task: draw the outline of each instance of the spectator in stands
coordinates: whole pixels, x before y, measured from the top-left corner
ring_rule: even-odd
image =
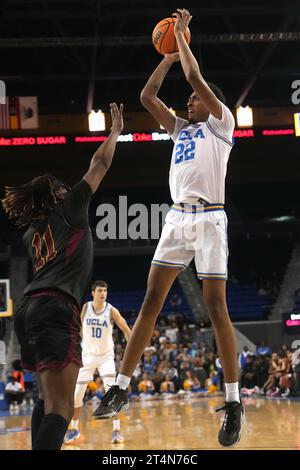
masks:
[[[149,379],[149,378],[147,373],[143,373],[142,378],[138,385],[138,391],[142,394],[146,394],[146,395],[150,394],[154,394],[153,393],[155,389],[153,381]]]
[[[188,355],[193,359],[197,356],[198,352],[198,348],[197,343],[193,342],[194,343],[189,343],[187,344],[188,350]]]
[[[169,366],[169,364],[170,364],[166,358],[165,354],[164,353],[159,355],[159,359],[157,367],[157,370],[163,374],[165,377],[166,371],[166,370]]]
[[[251,389],[255,387],[256,383],[256,373],[254,365],[254,359],[253,355],[248,355],[246,359],[246,363],[243,369],[241,379],[241,386],[242,388]]]
[[[185,374],[183,384],[183,389],[186,391],[198,391],[200,388],[200,383],[196,376],[195,377],[194,373],[188,370],[184,372],[186,373]]]
[[[251,354],[247,346],[244,346],[243,349],[242,353],[239,356],[239,367],[243,370],[246,365],[247,361],[247,357]]]
[[[165,333],[171,342],[171,343],[175,343],[177,342],[178,334],[178,328],[176,322],[177,321],[174,321],[169,324],[171,325],[167,327]]]
[[[158,393],[160,392],[160,386],[164,379],[165,375],[162,371],[158,369],[158,366],[156,366],[153,373],[147,378],[152,381],[154,385],[155,392]]]
[[[98,377],[94,377],[94,380],[88,383],[84,398],[84,401],[87,401],[91,399],[95,396],[96,396],[97,392],[99,392],[99,397],[102,397],[104,391],[103,382],[99,375]]]
[[[181,329],[179,327],[179,341],[184,343],[185,344],[190,341],[191,335],[190,329],[188,324],[184,323]]]
[[[203,356],[198,353],[196,357],[194,359],[194,373],[198,380],[201,388],[205,388],[207,384],[206,383],[208,376],[208,375],[204,368],[204,360]]]
[[[172,343],[172,350],[170,352],[169,356],[169,360],[170,362],[174,362],[179,353],[179,349],[178,348],[177,343]]]
[[[256,383],[255,385],[259,387],[260,390],[268,379],[268,374],[270,363],[270,357],[268,356],[262,355],[257,358],[254,359],[254,367],[255,371]]]
[[[186,377],[186,372],[188,371],[192,372],[191,365],[190,367],[190,362],[181,362],[178,367],[179,385],[181,387],[183,387],[183,383]]]
[[[217,354],[215,361],[215,365],[218,373],[219,380],[219,384],[221,391],[223,388],[224,378],[223,373],[221,361],[218,355]]]
[[[19,409],[19,405],[22,403],[24,394],[21,384],[12,376],[10,376],[8,380],[9,380],[5,388],[5,397],[9,405],[10,412],[11,411],[18,411]]]
[[[270,355],[271,357],[272,352],[270,347],[266,346],[264,341],[261,341],[260,345],[257,349],[257,356],[262,355]]]
[[[166,376],[163,382],[161,383],[160,388],[160,393],[164,394],[164,393],[168,394],[171,393],[175,393],[175,386],[169,375],[166,375]]]
[[[145,372],[150,373],[150,374],[154,372],[154,368],[157,363],[158,359],[156,355],[154,355],[152,351],[146,350],[145,350],[142,362],[142,367],[144,371]]]
[[[277,353],[273,353],[272,356],[269,368],[268,374],[268,378],[264,385],[263,384],[262,391],[265,393],[269,392],[267,391],[272,391],[273,388],[275,383],[276,376],[278,376],[280,368],[279,362],[279,358]]]
[[[25,393],[25,397],[29,402],[29,403],[32,407],[34,404],[34,399],[33,394],[34,386],[35,386],[33,373],[29,371],[24,369],[24,381]]]
[[[174,363],[168,362],[168,366],[170,366],[166,369],[165,370],[165,375],[170,377],[170,378],[174,384],[176,391],[179,389],[179,376],[177,368],[176,368]]]
[[[177,361],[180,362],[190,362],[192,358],[191,357],[188,353],[188,349],[186,346],[183,350],[183,352],[178,354],[176,358]]]

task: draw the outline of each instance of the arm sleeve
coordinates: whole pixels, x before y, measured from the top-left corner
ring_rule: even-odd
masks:
[[[231,138],[234,130],[235,125],[235,121],[233,115],[227,106],[226,106],[222,103],[221,102],[222,108],[222,117],[221,119],[217,119],[217,118],[210,114],[208,120],[209,123],[214,130],[219,133]]]
[[[63,211],[64,216],[68,224],[74,227],[83,228],[89,225],[88,215],[88,211],[91,198],[93,194],[91,188],[87,182],[83,179],[77,183],[63,201],[62,205]]]
[[[182,118],[178,117],[176,117],[176,120],[174,130],[172,134],[169,134],[171,138],[174,142],[175,143],[178,136],[180,132],[183,128],[188,126],[189,122],[186,120]]]

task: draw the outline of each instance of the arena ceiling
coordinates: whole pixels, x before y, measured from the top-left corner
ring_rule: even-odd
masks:
[[[41,113],[84,112],[91,107],[106,110],[110,101],[124,101],[127,110],[140,110],[139,94],[147,78],[161,58],[151,44],[151,34],[154,26],[161,19],[170,16],[177,7],[189,8],[193,16],[190,27],[192,36],[191,47],[201,66],[204,76],[222,87],[227,97],[230,106],[250,104],[254,106],[272,106],[291,105],[292,82],[300,78],[300,0],[246,0],[193,0],[180,3],[172,0],[140,0],[132,1],[110,0],[5,0],[0,3],[0,78],[6,82],[8,96],[38,95]],[[184,108],[189,89],[185,83],[180,65],[176,64],[169,74],[166,84],[162,90],[162,96],[165,101],[176,108]]]

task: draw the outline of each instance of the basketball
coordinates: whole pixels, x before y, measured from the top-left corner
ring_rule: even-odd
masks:
[[[175,22],[176,24],[176,18],[165,18],[158,23],[155,27],[152,34],[152,41],[154,46],[159,53],[163,55],[178,52],[177,44],[174,32]],[[184,34],[186,40],[189,45],[191,36],[188,27],[187,30]]]

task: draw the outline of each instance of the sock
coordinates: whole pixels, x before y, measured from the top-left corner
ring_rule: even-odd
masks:
[[[233,382],[235,383],[225,383],[226,398],[225,399],[226,402],[231,402],[235,401],[240,402],[239,391],[238,382]]]
[[[56,414],[47,414],[43,418],[33,445],[33,450],[60,450],[63,443],[64,437],[68,427],[68,422],[63,416]]]
[[[128,388],[131,378],[122,374],[118,374],[117,379],[115,385],[118,385],[120,389],[125,390]]]
[[[113,431],[118,430],[120,430],[120,420],[113,420]]]
[[[73,418],[71,421],[71,424],[70,429],[77,430],[79,430],[79,419],[74,420]]]
[[[34,441],[38,432],[41,423],[44,416],[44,400],[42,400],[38,399],[33,409],[31,420],[31,434],[32,446],[33,448]]]

